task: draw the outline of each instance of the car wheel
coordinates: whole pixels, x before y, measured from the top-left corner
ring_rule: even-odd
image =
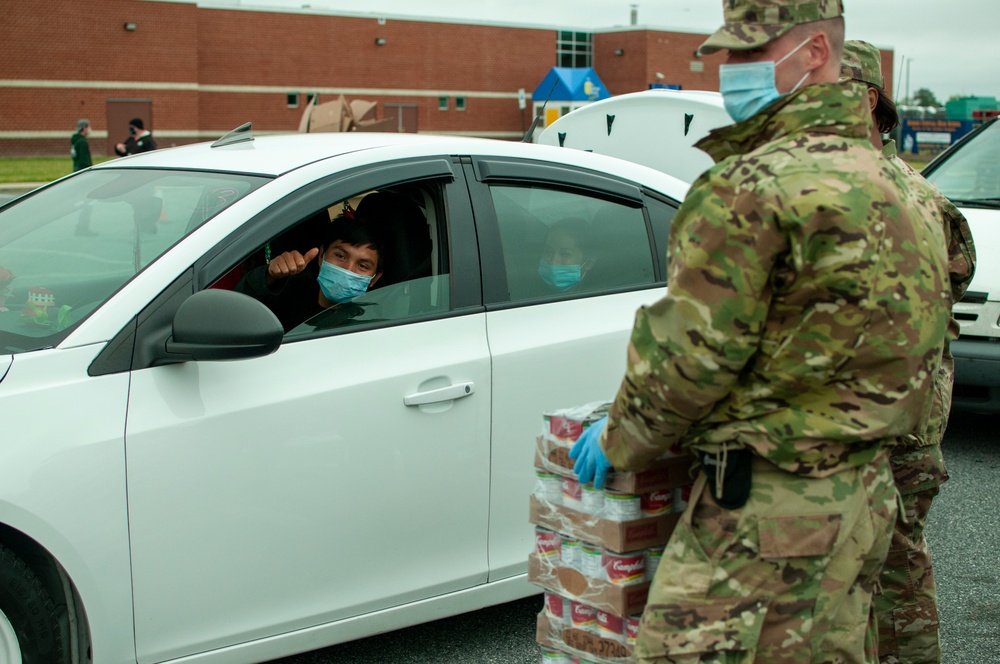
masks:
[[[63,661],[63,640],[55,604],[33,571],[17,555],[0,545],[0,662],[15,664],[37,664]]]

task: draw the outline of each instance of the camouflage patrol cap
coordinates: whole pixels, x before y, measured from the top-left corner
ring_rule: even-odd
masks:
[[[853,79],[876,87],[880,89],[884,89],[884,81],[881,70],[881,55],[879,49],[866,42],[857,40],[845,41],[841,66],[841,80]]]
[[[724,25],[704,42],[698,49],[701,54],[710,54],[723,49],[736,50],[747,50],[761,46],[785,34],[796,25],[838,17],[843,14],[843,0],[723,0]]]

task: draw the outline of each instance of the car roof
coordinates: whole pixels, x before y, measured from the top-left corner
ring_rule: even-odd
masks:
[[[370,162],[383,162],[426,155],[452,155],[521,158],[573,165],[626,179],[659,189],[670,196],[681,197],[686,193],[687,182],[637,163],[603,155],[536,144],[485,138],[424,134],[407,134],[384,132],[331,132],[327,133],[302,133],[270,134],[215,147],[208,142],[157,150],[105,162],[94,166],[95,171],[110,168],[177,169],[211,171],[278,177],[322,160],[365,151],[372,152]]]

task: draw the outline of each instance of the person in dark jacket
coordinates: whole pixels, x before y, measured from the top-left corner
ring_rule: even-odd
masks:
[[[382,275],[379,234],[376,227],[359,219],[341,215],[328,224],[321,245],[310,248],[303,253],[293,248],[273,258],[267,264],[251,270],[238,283],[236,290],[253,297],[268,307],[278,318],[286,332],[325,310],[342,309],[373,286]]]
[[[77,123],[77,129],[71,138],[71,154],[73,165],[73,171],[75,172],[92,166],[92,159],[87,138],[90,133],[90,124],[88,119],[80,119]]]
[[[118,143],[115,148],[116,153],[120,156],[130,155],[155,150],[157,145],[150,131],[144,129],[144,121],[140,118],[133,118],[129,123],[129,128],[130,136],[122,143]]]

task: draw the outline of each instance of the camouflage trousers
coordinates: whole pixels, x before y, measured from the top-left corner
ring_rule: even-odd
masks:
[[[657,570],[643,614],[634,656],[640,664],[746,663],[793,664],[827,662],[874,664],[877,660],[876,630],[872,604],[873,591],[887,552],[897,511],[897,494],[885,452],[881,452],[872,463],[820,479],[801,477],[781,470],[760,458],[754,458],[751,496],[744,507],[734,510],[720,508],[707,490],[704,472],[699,473],[687,508],[670,539]]]
[[[880,576],[882,592],[874,598],[878,625],[879,657],[882,664],[936,664],[941,661],[936,590],[930,554],[924,532],[931,503],[947,476],[939,444],[917,448],[893,447],[890,452],[890,460],[897,487],[902,497],[903,512],[897,518],[886,563]]]

